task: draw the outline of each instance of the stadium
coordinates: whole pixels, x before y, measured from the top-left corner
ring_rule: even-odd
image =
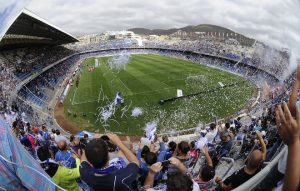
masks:
[[[3,19],[0,37],[0,125],[2,146],[0,150],[0,190],[178,190],[290,190],[297,189],[299,182],[293,182],[292,176],[300,177],[300,172],[290,170],[299,167],[299,154],[294,154],[295,148],[299,150],[299,134],[295,139],[290,137],[300,131],[300,126],[290,124],[300,124],[297,113],[300,72],[295,69],[287,75],[286,70],[289,66],[291,55],[289,50],[273,48],[259,41],[219,26],[206,24],[179,29],[160,31],[163,35],[149,35],[147,29],[135,28],[126,31],[108,32],[103,35],[76,37],[68,33],[27,9],[23,9],[15,15],[0,14],[10,19]],[[283,109],[276,108],[283,103]],[[289,163],[296,165],[290,168]]]

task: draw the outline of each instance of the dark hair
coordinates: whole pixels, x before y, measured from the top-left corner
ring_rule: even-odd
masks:
[[[210,125],[210,129],[213,130],[216,128],[216,124],[215,123],[211,123]]]
[[[228,129],[230,128],[230,123],[226,122],[228,123],[225,123],[225,128]]]
[[[141,155],[144,159],[146,155],[149,151],[150,153],[150,148],[146,145],[145,145],[142,150],[141,153]]]
[[[147,164],[151,166],[153,164],[157,162],[157,158],[156,154],[152,152],[148,152],[148,154],[147,152],[144,159]]]
[[[105,166],[108,160],[108,148],[106,143],[101,139],[93,139],[86,145],[85,150],[86,157],[89,162],[96,168],[101,168]]]
[[[56,135],[60,135],[60,130],[58,129],[55,130]]]
[[[214,178],[215,174],[215,169],[213,167],[206,165],[201,169],[201,171],[200,176],[201,174],[201,179],[205,182],[207,182]]]
[[[169,142],[168,146],[170,151],[173,151],[173,153],[176,149],[177,145],[174,141],[170,141],[172,142]]]
[[[53,177],[57,171],[59,165],[55,163],[49,162],[51,163],[40,163],[41,166],[50,177]],[[51,158],[51,155],[48,147],[46,146],[41,146],[43,147],[39,147],[37,151],[37,155],[40,160],[41,162],[42,160],[42,162],[47,160],[47,159]]]
[[[75,138],[74,134],[73,136],[72,134],[70,137],[70,142],[73,142]]]
[[[177,172],[169,174],[167,180],[167,191],[192,191],[193,189],[193,182],[189,176],[180,172],[177,171]]]
[[[104,135],[99,138],[101,139],[106,143],[108,147],[108,151],[111,152],[115,152],[117,147],[112,143],[110,141],[109,137],[106,135]]]
[[[40,161],[44,161],[52,157],[51,156],[51,155],[49,150],[47,146],[41,146],[43,147],[39,147],[37,151],[37,155],[40,160]]]
[[[194,150],[195,146],[195,141],[191,141],[190,144],[191,148],[193,148]]]
[[[185,141],[181,141],[178,145],[178,150],[182,152],[183,154],[187,154],[190,149],[189,144]]]
[[[168,136],[164,135],[165,136],[162,136],[163,143],[164,141],[165,143],[168,142]]]
[[[84,138],[88,138],[89,137],[88,134],[84,134]]]
[[[51,131],[52,133],[56,133],[55,129],[52,129]]]

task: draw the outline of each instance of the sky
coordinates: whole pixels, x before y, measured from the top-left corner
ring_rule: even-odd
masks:
[[[295,54],[300,55],[300,0],[184,0],[90,0],[0,0],[0,26],[3,21],[2,17],[7,10],[19,10],[24,7],[62,29],[74,35],[98,33],[110,30],[122,30],[135,27],[143,27],[153,29],[160,28],[165,29],[182,27],[187,25],[212,24],[223,26],[276,47],[291,48]]]

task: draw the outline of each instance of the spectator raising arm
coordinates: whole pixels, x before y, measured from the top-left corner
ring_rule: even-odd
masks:
[[[207,146],[204,146],[202,150],[205,156],[207,163],[207,165],[213,167],[213,163],[211,158],[209,154]]]
[[[287,165],[285,173],[284,181],[283,190],[287,190],[292,191],[297,190],[299,184],[300,176],[300,151],[299,153],[300,147],[299,135],[300,133],[300,108],[296,106],[296,119],[293,118],[287,104],[284,101],[283,105],[279,105],[276,112],[276,117],[277,127],[280,135],[282,139],[288,146],[288,150]]]
[[[262,160],[265,160],[266,158],[267,148],[266,150],[266,145],[262,136],[260,132],[258,131],[256,132],[257,136],[258,141],[259,140],[261,147],[262,156]]]
[[[122,151],[129,162],[137,164],[138,166],[140,165],[139,161],[135,155],[125,146],[117,135],[112,133],[111,133],[107,134],[107,135],[112,143],[119,147],[121,151]]]

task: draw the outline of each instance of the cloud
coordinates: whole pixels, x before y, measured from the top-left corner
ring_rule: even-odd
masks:
[[[112,1],[106,0],[74,0],[70,1],[58,0],[31,0],[11,1],[1,0],[0,9],[1,12],[13,3],[24,5],[30,10],[70,33],[76,35],[98,33],[109,30],[121,30],[133,27],[160,28],[167,28],[182,27],[188,25],[207,24],[214,24],[226,27],[274,46],[290,48],[300,56],[300,4],[299,0],[230,0],[190,0],[186,1],[180,0],[153,0],[149,1],[135,0],[116,0]]]

